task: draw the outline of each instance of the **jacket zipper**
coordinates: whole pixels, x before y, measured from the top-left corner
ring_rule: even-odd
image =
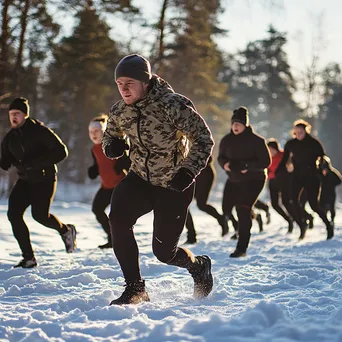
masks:
[[[141,113],[140,109],[136,106],[134,107],[136,108],[138,113],[137,128],[138,138],[141,145],[147,152],[147,156],[145,160],[145,164],[147,179],[148,182],[150,182],[150,174],[148,166],[148,160],[150,156],[150,152],[146,147],[143,142],[141,137],[140,130]]]

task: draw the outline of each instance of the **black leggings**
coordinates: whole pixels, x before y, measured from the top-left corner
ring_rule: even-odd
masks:
[[[270,179],[268,184],[269,186],[269,190],[271,202],[271,204],[274,210],[288,222],[292,222],[291,211],[293,214],[293,211],[291,207],[292,205],[290,201],[289,195],[289,190],[281,190],[276,179]],[[281,203],[283,204],[288,213],[286,213],[284,209],[281,207]]]
[[[251,180],[235,183],[232,182],[228,179],[225,186],[223,196],[223,201],[222,205],[223,213],[229,217],[231,216],[232,209],[235,205],[238,218],[238,227],[239,237],[237,247],[238,250],[245,253],[249,244],[250,236],[250,232],[252,224],[251,215],[251,210],[253,206],[264,186],[265,182],[265,178],[261,179]]]
[[[31,213],[34,220],[47,227],[56,230],[61,234],[67,231],[66,226],[53,215],[49,213],[50,208],[56,189],[56,182],[55,180],[36,183],[30,183],[23,180],[19,179],[14,186],[10,194],[8,204],[8,218],[12,226],[13,233],[18,242],[20,248],[24,257],[30,258],[34,255],[30,240],[29,230],[23,218],[24,213],[31,204]]]
[[[194,256],[188,249],[177,247],[180,235],[181,235],[187,215],[188,207],[191,202],[193,197],[194,187],[192,186],[183,192],[178,192],[156,186],[138,177],[134,172],[130,172],[119,184],[113,191],[111,203],[110,221],[113,246],[114,251],[122,270],[124,277],[126,281],[133,281],[141,279],[139,260],[139,253],[133,230],[133,227],[138,218],[153,210],[154,215],[152,247],[154,255],[162,262],[167,264],[186,268],[190,270],[194,265],[196,261]]]
[[[198,177],[196,179],[195,189],[195,193],[194,197],[196,200],[197,206],[200,210],[205,212],[215,218],[221,226],[223,224],[224,216],[218,213],[218,211],[211,205],[207,203],[210,192],[212,187],[215,180],[215,171],[211,165],[212,164],[208,164],[206,168],[202,170]],[[186,227],[188,230],[188,239],[195,239],[196,234],[192,217],[191,213],[189,211],[186,221]]]
[[[306,189],[307,198],[310,205],[313,211],[317,213],[328,228],[330,224],[323,209],[320,206],[318,201],[320,190],[320,181],[318,177],[314,174],[307,173],[306,175],[293,175],[291,186],[291,195],[293,200],[294,218],[297,223],[300,227],[306,226],[305,217],[302,205],[300,200],[302,192]]]
[[[97,220],[101,225],[103,229],[107,235],[108,239],[109,242],[111,238],[109,219],[105,211],[105,210],[110,204],[113,189],[106,189],[101,187],[96,194],[93,200],[92,207],[92,211],[95,215]]]

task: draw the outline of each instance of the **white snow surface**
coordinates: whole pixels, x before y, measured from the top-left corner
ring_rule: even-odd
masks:
[[[0,341],[201,341],[259,342],[322,341],[336,342],[342,341],[342,250],[341,246],[342,206],[337,209],[335,238],[327,242],[325,228],[319,217],[315,216],[315,228],[309,231],[304,241],[298,242],[299,229],[295,227],[293,235],[287,235],[286,223],[273,210],[271,223],[265,226],[265,231],[260,234],[254,221],[251,241],[247,257],[236,259],[229,258],[229,254],[234,250],[236,242],[226,237],[221,239],[220,228],[214,218],[198,210],[193,203],[191,208],[198,233],[199,244],[189,247],[196,255],[207,254],[212,258],[213,265],[214,287],[209,297],[202,300],[192,299],[193,282],[186,270],[162,264],[154,257],[151,248],[152,213],[142,217],[134,228],[140,251],[141,270],[152,302],[137,305],[119,306],[109,306],[110,301],[122,294],[124,281],[120,268],[112,250],[99,250],[96,246],[105,242],[104,235],[92,212],[89,204],[55,201],[51,211],[66,223],[75,223],[78,233],[78,250],[68,255],[59,236],[55,231],[42,226],[32,219],[28,210],[24,217],[30,228],[32,241],[39,266],[34,269],[11,268],[22,258],[6,215],[7,202],[3,199],[0,203]],[[184,230],[180,243],[185,242],[186,235]],[[217,200],[214,204],[220,211],[220,204]]]

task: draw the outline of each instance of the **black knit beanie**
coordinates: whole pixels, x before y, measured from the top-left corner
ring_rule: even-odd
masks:
[[[249,126],[249,117],[248,110],[246,107],[242,106],[233,111],[233,115],[231,121],[232,125],[234,122],[238,122],[246,126],[246,127]]]
[[[19,98],[15,98],[11,103],[9,107],[9,110],[13,110],[14,109],[19,110],[26,114],[29,114],[29,110],[30,108],[28,102],[29,101],[25,98],[21,97]]]
[[[120,77],[127,77],[147,83],[152,77],[151,68],[150,64],[148,60],[141,56],[136,54],[132,54],[122,58],[116,67],[115,72],[115,81]]]
[[[268,147],[270,147],[276,150],[276,151],[280,151],[280,148],[279,143],[277,139],[269,139],[269,141],[267,143]]]

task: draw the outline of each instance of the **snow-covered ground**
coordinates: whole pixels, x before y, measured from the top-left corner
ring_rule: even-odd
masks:
[[[90,205],[77,202],[70,203],[55,201],[51,211],[58,215],[63,222],[76,224],[78,232],[78,250],[70,256],[64,252],[63,244],[56,232],[44,227],[33,221],[28,210],[26,218],[29,225],[39,267],[29,270],[11,268],[21,257],[6,216],[7,204],[4,200],[0,202],[0,341],[204,341],[257,342],[324,341],[335,342],[342,341],[342,228],[342,206],[338,209],[336,223],[336,237],[327,242],[324,226],[316,215],[314,229],[309,231],[304,241],[298,242],[299,229],[295,229],[292,235],[286,235],[286,225],[273,210],[271,224],[266,226],[264,232],[258,233],[257,224],[253,225],[251,242],[247,258],[233,259],[228,257],[236,244],[228,238],[221,239],[219,227],[214,219],[192,206],[193,216],[198,233],[199,243],[190,249],[196,254],[209,254],[213,261],[214,289],[207,299],[197,301],[192,298],[192,279],[185,270],[161,264],[153,255],[151,249],[151,231],[152,215],[147,215],[139,220],[135,230],[141,253],[141,264],[151,302],[133,306],[108,306],[111,300],[122,293],[124,283],[119,266],[111,250],[98,250],[97,245],[105,242],[103,233],[90,210]],[[214,204],[220,209],[219,201]]]

